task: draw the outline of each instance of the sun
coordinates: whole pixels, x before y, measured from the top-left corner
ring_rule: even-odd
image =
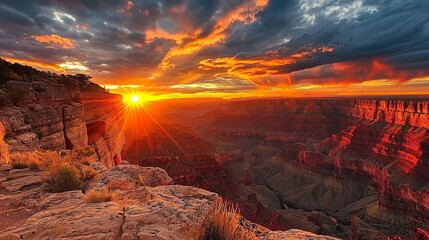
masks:
[[[135,108],[136,107],[142,107],[146,104],[144,103],[148,100],[144,97],[144,95],[137,93],[130,93],[132,94],[127,94],[123,96],[123,101],[126,106],[129,107]]]
[[[144,92],[139,92],[135,91],[135,92],[130,91],[122,94],[123,98],[123,102],[126,107],[130,109],[135,110],[139,109],[146,108],[150,102],[158,100],[158,97],[148,93]]]
[[[136,95],[132,95],[130,100],[132,101],[130,102],[137,103],[140,101],[140,96]]]

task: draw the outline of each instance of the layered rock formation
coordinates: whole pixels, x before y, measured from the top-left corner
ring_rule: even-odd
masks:
[[[250,152],[244,161],[250,165],[247,170],[254,179],[251,184],[267,184],[270,188],[258,193],[259,185],[251,191],[256,191],[256,199],[266,208],[281,209],[276,194],[280,196],[280,201],[287,205],[305,209],[327,211],[345,222],[346,228],[351,222],[349,217],[354,215],[346,208],[355,209],[367,224],[368,230],[375,226],[386,226],[377,235],[382,236],[415,236],[417,227],[428,230],[429,204],[428,206],[429,166],[428,100],[423,99],[381,100],[327,99],[275,99],[265,100],[233,101],[204,116],[207,120],[203,124],[206,130],[202,135],[210,137],[213,143],[234,146]],[[380,207],[357,207],[372,198],[372,189],[376,191],[377,203]],[[406,214],[407,220],[399,220],[394,214]],[[270,189],[276,192],[268,198]],[[322,176],[332,176],[336,179],[328,179]],[[318,174],[312,176],[309,172]]]
[[[107,93],[103,88],[89,81],[89,77],[83,75],[61,76],[44,73],[28,67],[23,67],[26,71],[11,65],[11,69],[18,71],[18,79],[0,79],[0,121],[3,125],[6,133],[4,139],[8,146],[11,154],[18,152],[29,151],[37,148],[54,150],[69,149],[79,147],[94,146],[99,157],[106,165],[112,166],[121,160],[121,152],[125,139],[121,131],[123,123],[123,106],[121,96]]]

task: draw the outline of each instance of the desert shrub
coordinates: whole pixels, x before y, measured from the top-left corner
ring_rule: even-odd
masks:
[[[18,169],[29,168],[33,170],[38,168],[39,158],[38,160],[38,155],[35,150],[34,152],[30,152],[16,153],[12,155],[11,156],[11,164],[13,168]]]
[[[83,157],[79,158],[80,154],[73,154],[73,151],[64,152],[35,150],[11,155],[11,164],[13,168],[26,168],[43,170],[45,173],[45,180],[50,184],[52,191],[59,192],[80,189],[84,188],[86,183],[97,175],[99,173],[91,167],[87,162],[95,161],[93,158],[87,157]]]
[[[104,188],[100,190],[92,190],[86,194],[86,200],[89,202],[95,203],[106,202],[113,200],[115,194],[108,189],[106,188]]]
[[[87,182],[99,173],[91,167],[89,163],[94,161],[94,159],[90,157],[85,157],[81,155],[76,153],[75,154],[73,150],[69,152],[55,152],[51,151],[44,154],[41,158],[40,169],[45,170],[47,174],[48,180],[51,184],[52,190],[57,191],[66,191],[71,190],[80,189],[84,188]],[[72,188],[66,187],[61,187],[64,183],[62,182],[62,178],[57,177],[67,172],[62,168],[71,168],[75,169],[72,177],[74,182]],[[79,184],[76,183],[76,177],[78,180]],[[68,167],[64,167],[65,164]]]
[[[81,189],[83,187],[83,183],[79,169],[73,165],[68,163],[63,163],[58,167],[58,171],[51,171],[52,190],[56,192],[61,192]]]
[[[215,205],[215,208],[211,216],[209,226],[206,232],[204,239],[209,240],[227,240],[231,239],[238,240],[245,240],[258,239],[253,231],[247,229],[241,224],[243,219],[239,213],[237,205],[235,205],[226,201],[218,200]]]

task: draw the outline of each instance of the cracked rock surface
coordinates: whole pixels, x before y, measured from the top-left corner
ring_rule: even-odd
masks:
[[[80,191],[73,191],[51,195],[42,202],[42,210],[30,217],[0,232],[0,239],[127,239],[198,239],[204,232],[209,214],[213,209],[217,194],[193,187],[174,185],[169,186],[149,187],[141,187],[134,190],[122,191],[117,192],[117,198],[110,202],[90,203],[85,200],[85,195]]]

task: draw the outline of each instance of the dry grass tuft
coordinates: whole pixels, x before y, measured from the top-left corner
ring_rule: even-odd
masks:
[[[41,152],[36,150],[37,151],[30,152],[16,153],[12,155],[11,156],[11,164],[14,169],[22,169],[24,168],[37,169],[38,167]]]
[[[30,152],[17,153],[11,156],[11,164],[13,168],[26,168],[43,170],[45,173],[47,182],[50,183],[52,190],[56,192],[60,192],[72,190],[82,189],[87,181],[99,174],[89,164],[95,160],[94,154],[94,150],[91,146],[86,148],[76,148],[70,151],[43,151],[37,150]]]
[[[52,184],[52,190],[56,192],[61,192],[81,189],[83,187],[83,183],[79,169],[75,167],[75,166],[68,163],[62,163],[56,172],[52,172],[51,178]]]
[[[112,201],[115,195],[112,191],[111,193],[110,190],[106,188],[104,188],[100,190],[92,190],[86,194],[86,200],[89,202],[94,203],[107,202]]]
[[[209,240],[246,240],[259,239],[253,231],[245,228],[242,223],[244,220],[240,214],[237,205],[224,201],[220,200],[216,202],[215,209],[211,217],[209,227],[206,232],[204,239]]]

